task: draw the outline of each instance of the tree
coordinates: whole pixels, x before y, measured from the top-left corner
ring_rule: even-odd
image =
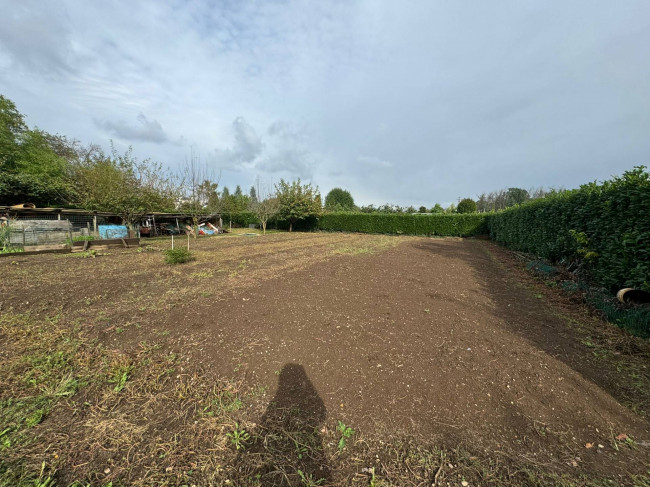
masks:
[[[418,210],[419,213],[427,213],[427,208],[424,206],[420,206]]]
[[[16,157],[20,150],[20,141],[22,136],[28,129],[23,116],[17,109],[14,103],[0,94],[0,169],[7,170],[7,168],[11,169]]]
[[[506,195],[506,207],[509,207],[521,204],[530,199],[529,191],[521,188],[508,188]]]
[[[79,160],[74,169],[75,179],[79,187],[78,202],[84,209],[114,212],[121,216],[124,224],[131,226],[139,223],[143,216],[154,211],[172,211],[179,195],[177,181],[163,169],[162,165],[148,159],[141,161],[134,157],[130,148],[123,154],[119,154],[113,146],[111,156],[106,156],[98,147],[93,147],[88,150],[83,159]]]
[[[278,216],[290,223],[289,230],[291,232],[296,222],[318,217],[321,212],[321,197],[317,187],[312,187],[311,183],[306,184],[302,184],[300,179],[289,183],[281,179],[279,183],[275,185],[276,193],[279,204],[279,209]]]
[[[251,186],[249,194],[250,199],[251,203],[256,203],[257,201],[257,192],[255,188],[255,186]]]
[[[206,164],[201,163],[199,158],[191,149],[190,158],[185,160],[185,164],[183,168],[183,175],[180,190],[182,197],[182,202],[179,208],[191,217],[194,230],[194,237],[198,237],[198,226],[200,217],[210,213],[218,213],[221,209],[221,203],[219,200],[217,191],[219,179],[215,177],[213,173]]]
[[[268,221],[277,215],[280,209],[280,204],[277,197],[269,192],[266,188],[260,188],[259,180],[257,180],[258,188],[254,193],[255,197],[253,200],[253,191],[251,191],[251,200],[249,204],[249,210],[255,214],[261,225],[264,234],[265,234]],[[250,189],[254,190],[254,186]]]
[[[470,198],[463,198],[459,203],[456,209],[457,213],[472,213],[477,212],[477,205],[475,201]]]
[[[74,198],[75,189],[70,172],[71,162],[76,159],[76,142],[70,142],[65,137],[55,136],[38,129],[29,129],[20,113],[12,101],[0,95],[0,203],[10,205],[29,201],[39,206],[57,206],[69,204]]]
[[[431,208],[430,212],[436,214],[440,214],[445,212],[444,208],[438,203],[436,203],[433,208]]]
[[[327,195],[325,199],[325,208],[330,211],[352,211],[355,207],[354,200],[349,191],[338,188],[333,188]]]

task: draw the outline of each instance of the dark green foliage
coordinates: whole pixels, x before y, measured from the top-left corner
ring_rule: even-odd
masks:
[[[25,123],[24,118],[10,100],[0,95],[0,205],[9,205],[28,202],[41,206],[59,206],[68,204],[76,195],[70,175],[68,157],[75,154],[74,144],[63,137],[52,135],[37,129],[29,129]]]
[[[327,195],[325,199],[325,208],[331,211],[348,211],[353,210],[355,206],[353,198],[349,191],[338,188],[333,188]]]
[[[193,260],[196,258],[185,248],[177,248],[173,249],[169,249],[165,251],[165,262],[168,264],[178,264],[188,262]]]
[[[646,338],[650,338],[650,309],[639,307],[622,307],[613,294],[607,293],[600,289],[588,288],[585,297],[586,302],[602,312],[607,320],[639,337]]]
[[[486,218],[485,214],[437,214],[429,215],[425,214],[355,213],[329,213],[323,215],[318,222],[320,230],[371,233],[452,236],[469,236],[487,233]]]
[[[254,212],[248,211],[242,211],[238,212],[234,212],[230,215],[228,215],[229,219],[233,226],[242,227],[247,227],[251,224],[258,224],[259,222],[257,217]],[[224,217],[224,223],[227,227],[228,220]]]
[[[542,199],[536,200],[490,215],[488,222],[491,237],[499,243],[516,250],[529,252],[552,261],[579,262],[596,282],[612,291],[624,286],[650,290],[650,174],[641,166],[601,184],[590,183],[573,190],[550,194]]]
[[[458,214],[472,213],[477,212],[477,205],[475,201],[469,198],[463,198],[459,203],[456,210]]]
[[[506,206],[510,207],[524,203],[530,199],[530,195],[528,191],[524,189],[520,188],[508,188],[506,195]]]

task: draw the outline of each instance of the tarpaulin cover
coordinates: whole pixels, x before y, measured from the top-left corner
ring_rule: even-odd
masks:
[[[105,239],[124,238],[128,238],[128,230],[126,226],[118,225],[99,225],[98,228],[100,238]]]

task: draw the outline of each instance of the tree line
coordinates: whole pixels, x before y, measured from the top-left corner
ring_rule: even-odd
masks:
[[[262,184],[259,180],[245,192],[239,184],[232,193],[228,187],[219,188],[220,179],[193,152],[184,163],[180,172],[173,173],[161,164],[150,159],[141,160],[134,156],[131,148],[121,154],[112,144],[109,153],[97,145],[83,145],[79,141],[28,126],[13,102],[0,94],[0,206],[28,202],[40,207],[72,207],[98,211],[113,212],[121,216],[125,224],[137,224],[144,215],[153,212],[182,212],[191,216],[196,226],[200,217],[209,214],[229,215],[245,211],[253,212],[264,230],[268,221],[275,218],[288,222],[290,230],[300,221],[318,217],[322,212],[401,213],[464,213],[496,211],[544,196],[546,192],[542,189],[528,191],[520,188],[510,188],[480,195],[477,199],[465,198],[445,208],[438,203],[429,208],[386,204],[357,206],[350,192],[341,188],[334,188],[327,194],[323,205],[318,187],[297,181],[281,181],[274,185]]]

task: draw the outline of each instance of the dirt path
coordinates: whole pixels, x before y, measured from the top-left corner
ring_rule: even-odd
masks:
[[[245,289],[218,305],[221,310],[217,318],[209,306],[184,311],[175,322],[196,323],[174,330],[180,335],[192,335],[194,359],[218,374],[245,373],[247,379],[267,385],[274,395],[278,371],[287,363],[301,364],[321,397],[330,417],[384,435],[395,433],[414,434],[451,445],[459,442],[488,450],[505,451],[532,462],[567,469],[567,465],[589,470],[644,471],[642,464],[648,461],[647,448],[618,452],[612,445],[613,437],[622,432],[641,440],[650,439],[649,424],[628,410],[561,357],[568,352],[559,331],[566,327],[540,300],[514,284],[489,255],[487,243],[473,240],[411,239],[396,248],[374,255],[359,255],[323,261]]]

